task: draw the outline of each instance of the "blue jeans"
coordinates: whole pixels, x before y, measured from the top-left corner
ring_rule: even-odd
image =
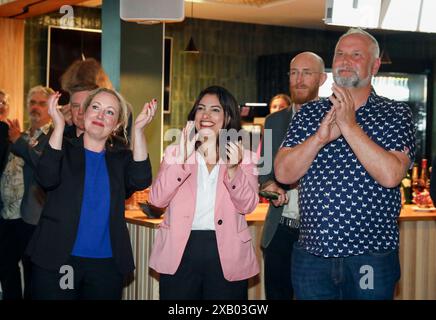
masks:
[[[350,300],[362,299],[373,300],[389,300],[393,299],[396,284],[400,277],[400,267],[398,250],[393,250],[381,253],[371,253],[364,255],[352,256],[341,258],[326,258],[310,254],[297,243],[294,246],[292,261],[292,280],[296,299],[307,300],[345,299]]]

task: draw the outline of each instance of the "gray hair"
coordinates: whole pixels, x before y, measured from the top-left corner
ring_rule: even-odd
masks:
[[[27,97],[26,101],[27,107],[30,103],[31,97],[36,93],[41,93],[47,97],[47,98],[51,95],[55,93],[53,89],[39,85],[30,89],[27,95]]]
[[[335,48],[335,52],[336,51],[338,43],[339,43],[341,39],[347,36],[354,34],[359,34],[366,37],[371,41],[373,45],[372,47],[373,55],[375,59],[379,58],[380,52],[380,50],[378,42],[375,37],[366,31],[360,28],[356,28],[354,27],[352,28],[351,28],[344,34],[339,38]]]
[[[4,96],[4,100],[6,103],[6,105],[9,105],[10,101],[10,96],[5,90],[1,89],[0,90],[0,95],[3,95]]]

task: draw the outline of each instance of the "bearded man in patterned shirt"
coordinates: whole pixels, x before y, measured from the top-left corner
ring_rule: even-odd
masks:
[[[290,125],[284,142],[276,157],[274,166],[277,180],[285,184],[291,184],[299,180],[300,234],[299,241],[294,246],[292,266],[292,279],[297,299],[393,299],[396,282],[400,278],[398,217],[401,209],[399,185],[414,159],[415,153],[415,129],[410,108],[406,104],[378,96],[371,85],[371,80],[380,67],[379,48],[377,40],[363,29],[353,28],[338,39],[332,65],[334,81],[332,88],[333,93],[329,98],[305,104]]]

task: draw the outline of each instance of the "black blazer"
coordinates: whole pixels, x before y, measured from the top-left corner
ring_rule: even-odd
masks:
[[[24,193],[20,208],[21,217],[25,223],[35,226],[38,224],[45,201],[46,195],[42,188],[40,187],[35,178],[35,170],[41,154],[47,144],[53,129],[51,127],[47,134],[41,133],[37,139],[35,144],[30,145],[28,139],[29,137],[27,133],[22,133],[20,137],[13,143],[11,145],[10,151],[15,155],[23,159],[25,163],[23,168],[24,188]]]
[[[292,114],[293,112],[291,107],[290,107],[269,115],[266,119],[264,129],[272,129],[272,137],[271,154],[265,154],[264,145],[264,137],[262,138],[261,157],[264,157],[264,161],[270,161],[272,166],[270,171],[264,175],[259,175],[258,180],[261,185],[270,180],[274,181],[285,190],[289,190],[289,186],[281,184],[275,179],[274,168],[274,161],[277,153],[286,135],[290,123],[292,119]],[[276,207],[270,204],[264,224],[261,241],[261,247],[266,248],[269,246],[276,231],[283,211],[284,206]],[[259,164],[261,167],[263,164]]]
[[[34,263],[45,269],[58,271],[61,266],[65,264],[71,253],[76,239],[80,218],[83,195],[85,172],[85,154],[83,144],[83,135],[79,138],[71,140],[64,139],[62,151],[52,149],[48,143],[37,165],[36,176],[37,180],[47,192],[47,200],[42,213],[40,221],[27,248],[27,252]],[[152,181],[150,159],[138,162],[133,161],[132,152],[127,149],[122,149],[113,150],[107,146],[106,151],[106,161],[109,178],[110,190],[110,235],[113,257],[120,272],[126,274],[134,270],[134,264],[130,240],[124,216],[125,212],[125,200],[135,191],[144,189],[150,185]]]

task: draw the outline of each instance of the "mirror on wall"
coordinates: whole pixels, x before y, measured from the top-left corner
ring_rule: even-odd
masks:
[[[48,33],[47,60],[46,81],[46,85],[54,90],[62,93],[59,104],[63,105],[68,103],[69,99],[68,93],[61,90],[60,77],[74,61],[87,58],[94,58],[101,63],[101,30],[91,29],[65,28],[54,26],[49,26]]]

